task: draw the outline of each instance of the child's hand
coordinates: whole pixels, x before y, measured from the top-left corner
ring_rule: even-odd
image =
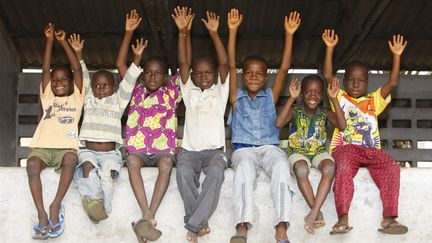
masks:
[[[204,24],[210,33],[211,32],[217,32],[217,28],[218,30],[220,16],[217,15],[213,12],[206,11],[207,17],[207,22],[205,19],[201,19],[201,20]]]
[[[287,16],[285,16],[285,21],[284,23],[285,31],[293,35],[300,25],[301,22],[300,15],[301,14],[296,11],[292,12],[290,12],[289,17]]]
[[[333,47],[337,45],[338,41],[338,36],[335,32],[334,29],[325,29],[322,35],[322,39],[328,48],[329,47]]]
[[[329,84],[327,90],[328,94],[330,98],[337,98],[338,92],[339,94],[340,86],[339,79],[335,77],[334,77],[330,83]]]
[[[80,35],[75,33],[71,35],[70,36],[68,40],[68,41],[72,48],[75,52],[81,52],[84,46],[84,40],[82,40],[80,39]]]
[[[60,29],[61,30],[55,31],[55,38],[58,40],[56,41],[62,42],[60,41],[65,41],[66,36],[66,32],[64,30]]]
[[[191,14],[191,10],[187,10],[189,9],[186,7],[181,7],[177,6],[174,10],[174,14],[171,15],[175,22],[179,30],[182,29],[187,29],[189,22],[191,22],[194,16],[195,15]]]
[[[295,79],[292,79],[290,84],[289,89],[291,97],[295,99],[296,98],[300,95],[301,89],[300,83],[299,83],[298,79],[294,78]]]
[[[55,33],[54,25],[52,23],[48,23],[48,25],[44,28],[44,32],[45,36],[47,39],[54,40],[54,31]]]
[[[142,56],[142,54],[144,50],[147,46],[148,42],[148,40],[143,41],[145,40],[142,37],[141,39],[137,39],[136,42],[136,46],[132,45],[132,48],[134,55],[138,56]]]
[[[189,22],[187,27],[187,31],[190,32],[194,17],[196,16],[194,15],[196,14],[192,13],[192,8],[188,8],[188,15],[191,15],[192,16]]]
[[[403,52],[407,44],[407,40],[404,41],[404,37],[402,35],[398,34],[397,36],[395,35],[393,35],[393,42],[389,41],[388,42],[389,47],[391,51],[394,55],[396,55],[400,56]]]
[[[130,14],[126,14],[125,29],[126,32],[131,32],[135,31],[138,27],[142,19],[143,18],[140,18],[136,10],[137,9],[132,9],[134,10],[131,10]]]
[[[243,17],[241,13],[240,15],[238,9],[233,8],[233,9],[230,10],[230,12],[228,12],[228,25],[229,29],[238,29],[238,28],[241,23],[243,19]]]

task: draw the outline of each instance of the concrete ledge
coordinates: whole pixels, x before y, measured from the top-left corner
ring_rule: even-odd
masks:
[[[298,189],[294,199],[294,215],[288,233],[292,242],[428,242],[432,237],[432,179],[432,169],[401,169],[401,185],[399,205],[400,210],[400,221],[410,227],[407,235],[399,236],[383,235],[377,231],[381,218],[381,212],[382,208],[378,191],[366,169],[361,168],[355,179],[356,190],[350,213],[350,222],[354,229],[346,235],[330,236],[329,231],[336,220],[333,193],[330,193],[322,209],[327,222],[326,226],[316,231],[315,235],[308,235],[303,228],[303,217],[309,211]],[[64,234],[54,242],[137,242],[130,223],[140,217],[140,211],[129,184],[127,170],[123,167],[113,202],[113,211],[109,218],[97,225],[92,224],[86,216],[81,206],[79,194],[75,185],[71,186],[63,202],[66,209],[66,229]],[[32,242],[31,235],[33,225],[37,222],[36,212],[28,186],[25,168],[12,168],[0,167],[0,220],[2,232],[1,242]],[[186,242],[185,237],[186,232],[183,226],[184,207],[177,186],[175,178],[175,170],[173,170],[170,186],[157,214],[158,228],[162,230],[163,236],[156,242],[171,243]],[[232,183],[234,174],[232,169],[227,169],[225,174],[226,178],[221,193],[219,205],[209,223],[212,229],[211,234],[200,239],[204,243],[212,243],[229,242],[229,238],[234,232],[234,225],[232,216],[231,193]],[[256,193],[256,221],[249,235],[249,243],[274,243],[274,231],[272,227],[273,208],[270,198],[268,179],[262,174],[258,181]],[[51,169],[47,169],[42,173],[45,207],[48,207],[56,192],[59,176]],[[147,195],[151,195],[157,174],[157,168],[146,168],[141,171],[147,191]],[[320,176],[318,171],[313,170],[310,177],[315,189],[319,181]]]

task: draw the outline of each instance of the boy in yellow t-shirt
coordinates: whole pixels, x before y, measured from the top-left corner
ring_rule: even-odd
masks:
[[[27,171],[30,189],[38,214],[39,223],[33,229],[32,237],[36,239],[44,239],[58,237],[64,230],[64,209],[61,203],[71,183],[77,162],[76,150],[78,149],[78,125],[84,100],[82,73],[81,67],[71,48],[65,39],[66,33],[62,30],[55,31],[54,26],[50,22],[45,28],[44,32],[47,39],[44,55],[40,96],[43,109],[43,115],[39,123],[30,145],[32,149],[28,157],[27,167]],[[42,188],[40,176],[41,171],[47,167],[55,167],[57,172],[62,168],[58,189],[54,199],[50,206],[50,210],[49,218],[44,208],[42,196]],[[50,73],[51,56],[54,38],[59,42],[65,51],[75,72],[73,75],[69,68],[62,66],[54,67]]]
[[[388,234],[405,234],[409,229],[397,221],[398,213],[398,202],[400,182],[400,168],[393,158],[381,149],[377,118],[390,102],[392,89],[397,85],[400,66],[400,57],[405,48],[407,43],[403,36],[396,35],[388,43],[393,56],[393,65],[388,82],[372,93],[366,94],[368,83],[368,69],[365,64],[358,62],[349,63],[346,69],[343,83],[345,90],[341,90],[337,97],[348,124],[344,130],[335,129],[330,148],[336,163],[336,172],[333,190],[335,199],[336,208],[339,220],[334,226],[330,234],[348,233],[352,228],[348,222],[348,213],[354,190],[353,178],[361,167],[366,167],[370,173],[379,190],[383,206],[383,219],[379,231]],[[332,71],[332,56],[334,47],[339,40],[333,30],[324,30],[323,39],[327,47],[324,65],[324,75],[328,82],[333,78]]]

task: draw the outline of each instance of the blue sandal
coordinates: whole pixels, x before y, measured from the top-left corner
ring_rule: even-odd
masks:
[[[61,235],[63,232],[65,228],[65,221],[64,223],[65,213],[64,207],[62,204],[59,211],[59,221],[57,224],[53,224],[51,220],[49,220],[50,229],[48,233],[48,236],[51,238],[55,238]],[[54,231],[51,230],[56,228],[60,228],[58,230]]]
[[[33,229],[32,238],[35,239],[43,240],[48,239],[49,228],[49,224],[48,224],[43,227],[42,228],[37,225],[33,227]]]

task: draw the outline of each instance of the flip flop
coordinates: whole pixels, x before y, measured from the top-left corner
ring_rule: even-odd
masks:
[[[392,220],[390,223],[384,226],[381,226],[383,227],[377,230],[380,232],[386,234],[393,234],[395,235],[404,234],[408,232],[408,227],[401,224],[395,220]]]
[[[230,243],[247,243],[247,237],[244,236],[239,234],[235,234],[237,235],[232,236],[230,240]]]
[[[50,219],[49,221],[50,229],[48,233],[48,236],[51,238],[55,238],[59,236],[64,232],[65,226],[65,210],[63,205],[61,205],[59,212],[59,221],[57,224],[53,224]],[[52,229],[56,229],[54,228],[60,228],[56,231],[52,231]]]
[[[331,234],[329,235],[343,234],[347,233],[353,229],[353,227],[347,225],[342,223],[336,223],[338,224],[334,225],[332,231],[328,232]],[[346,227],[342,230],[334,230],[335,226],[336,227],[340,228],[338,227],[342,226]]]
[[[82,198],[82,205],[88,217],[93,223],[97,224],[102,220],[103,220],[109,217],[108,216],[104,208],[103,200],[98,199],[90,200],[85,194]]]
[[[33,231],[32,236],[33,239],[43,240],[48,239],[49,225],[50,224],[48,224],[43,227],[42,228],[37,225],[33,227]]]
[[[143,238],[147,240],[154,241],[160,238],[162,234],[162,232],[154,227],[149,221],[143,218],[136,222],[132,222],[132,227],[139,241],[140,239],[138,238]]]

